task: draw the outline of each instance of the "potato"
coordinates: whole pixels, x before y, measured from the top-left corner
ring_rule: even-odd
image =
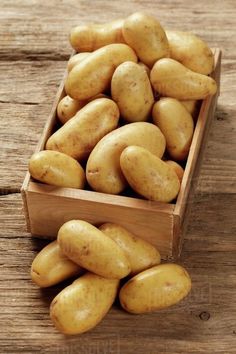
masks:
[[[192,116],[194,118],[196,117],[198,108],[198,102],[200,101],[194,100],[181,100],[180,102],[184,105],[187,110]]]
[[[130,146],[124,149],[120,157],[120,165],[123,173],[130,186],[138,193],[144,197],[150,200],[164,202],[171,202],[177,195],[180,188],[180,183],[177,175],[171,167],[159,158],[144,148],[137,146]]]
[[[145,70],[136,63],[127,61],[118,66],[115,71],[112,78],[111,85],[111,91],[112,99],[117,103],[122,117],[128,122],[146,121],[148,118],[152,108],[154,100],[152,89],[148,76]]]
[[[107,278],[120,279],[128,275],[131,271],[129,263],[122,249],[111,239],[94,226],[82,220],[72,220],[65,223],[60,229],[58,233],[58,242],[63,253],[70,259],[82,267],[94,273]]]
[[[53,241],[41,250],[37,255],[33,261],[31,268],[31,277],[34,282],[39,286],[43,288],[52,286],[66,279],[76,275],[82,274],[83,269],[75,263],[68,259],[62,252],[57,242],[58,241]]]
[[[119,19],[105,24],[91,25],[81,25],[76,27],[71,30],[70,37],[70,41],[71,45],[76,51],[81,52],[91,52],[104,46],[115,43],[125,43],[122,32],[123,20]]]
[[[143,68],[146,72],[148,76],[149,78],[150,76],[150,69],[147,65],[140,61],[139,60],[138,65]]]
[[[177,162],[170,160],[166,160],[168,161],[165,161],[169,166],[173,168],[173,169],[177,175],[179,179],[179,180],[181,184],[184,173],[184,170]]]
[[[121,305],[128,312],[135,314],[139,314],[159,310],[173,305],[177,303],[187,296],[191,289],[191,278],[185,269],[179,265],[170,263],[171,264],[166,264],[158,265],[142,272],[132,278],[121,288],[119,296]]]
[[[59,331],[65,334],[69,334],[71,335],[83,333],[95,327],[104,317],[111,307],[115,299],[119,283],[119,280],[113,279],[106,279],[94,274],[88,272],[63,290],[55,297],[50,306],[50,316],[54,324]]]
[[[184,66],[180,63],[172,59],[168,58],[164,58],[157,61],[151,70],[150,79],[153,87],[160,95],[176,98],[180,100],[192,100],[205,99],[209,95],[214,95],[217,90],[217,85],[214,79],[210,77],[194,72]]]
[[[32,155],[29,162],[29,171],[32,177],[39,181],[47,184],[56,186],[61,187],[76,188],[83,189],[85,182],[85,174],[83,169],[79,163],[71,157],[59,152],[53,151],[41,151]]]
[[[214,67],[214,56],[211,50],[205,42],[197,36],[192,33],[188,32],[176,31],[166,31],[170,49],[170,57],[176,60],[181,63],[186,67],[195,72],[202,74],[209,75],[213,71]]]
[[[142,271],[160,263],[161,261],[160,254],[156,248],[152,245],[144,240],[136,236],[121,226],[116,224],[110,223],[104,223],[99,229],[117,243],[124,252],[128,260],[131,267],[131,275],[134,275]]]
[[[73,99],[68,96],[66,96],[62,98],[57,107],[57,116],[62,124],[64,124],[76,114],[81,108],[85,106],[87,102],[85,101],[78,101]]]
[[[86,173],[87,181],[94,190],[100,192],[114,194],[118,194],[126,187],[127,183],[120,168],[120,155],[124,148],[130,145],[136,145],[144,147],[158,157],[162,157],[165,150],[165,138],[159,129],[153,124],[145,122],[135,122],[123,126],[110,133],[100,140],[91,153],[87,162]]]
[[[158,59],[169,56],[169,46],[167,38],[165,33],[163,29],[160,24],[155,17],[146,14],[141,12],[136,12],[130,16],[124,21],[123,30],[123,35],[126,43],[132,47],[135,51],[142,62],[151,68]]]
[[[85,58],[86,58],[91,54],[88,52],[81,52],[83,53],[78,53],[72,56],[68,61],[67,68],[68,72],[70,72],[73,68],[75,66],[82,62]]]
[[[166,144],[167,150],[170,156],[175,160],[184,160],[187,158],[192,139],[194,129],[194,125],[192,117],[185,107],[178,100],[171,98],[163,98],[154,104],[152,114],[154,123],[158,126],[164,135],[166,139]]]
[[[78,160],[82,160],[86,158],[101,138],[109,132],[117,127],[119,118],[119,110],[115,102],[106,98],[100,98],[90,102],[84,107],[72,118],[51,136],[46,143],[46,149],[51,150],[59,151],[73,157]]]
[[[73,98],[79,100],[86,100],[104,91],[109,86],[113,74],[117,66],[126,61],[132,61],[137,62],[137,57],[134,51],[127,44],[110,44],[99,49],[92,53],[79,64],[74,67],[69,73],[65,83],[65,89],[68,95]]]

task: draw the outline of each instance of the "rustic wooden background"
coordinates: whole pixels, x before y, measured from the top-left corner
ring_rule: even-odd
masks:
[[[49,1],[31,0],[0,0],[0,193],[0,353],[20,353],[139,354],[153,354],[236,353],[236,234],[235,221],[236,199],[236,141],[235,137],[236,117],[235,93],[236,89],[236,43],[235,0],[217,0],[213,1],[197,0],[170,0],[166,1],[122,0],[117,1],[101,0],[53,0]],[[195,180],[196,189],[192,204],[183,252],[180,261],[190,272],[193,282],[193,291],[187,299],[175,307],[154,314],[138,316],[127,315],[117,305],[96,329],[84,335],[68,338],[58,333],[53,327],[48,314],[49,303],[60,287],[42,291],[31,283],[29,273],[31,261],[45,242],[30,238],[25,229],[20,190],[29,157],[33,152],[49,112],[71,50],[67,39],[70,28],[80,23],[109,21],[142,9],[156,15],[166,28],[191,30],[200,35],[214,47],[220,47],[223,51],[222,79],[221,94],[205,151],[199,178]]]

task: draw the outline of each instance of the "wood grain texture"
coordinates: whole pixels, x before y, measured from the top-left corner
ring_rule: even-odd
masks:
[[[149,0],[114,1],[104,0],[75,0],[42,2],[38,0],[1,0],[0,19],[0,139],[1,143],[0,158],[0,284],[0,353],[10,353],[121,354],[235,354],[236,342],[236,321],[235,314],[236,292],[236,243],[235,239],[236,179],[236,141],[235,137],[236,115],[235,93],[236,89],[235,0],[217,1],[170,0],[156,2]],[[141,9],[154,13],[167,28],[192,30],[207,40],[212,47],[220,47],[223,51],[221,93],[215,118],[212,124],[200,174],[196,181],[196,188],[188,218],[188,226],[183,251],[180,262],[189,270],[193,280],[193,291],[187,299],[175,307],[150,315],[130,316],[115,306],[101,324],[94,330],[84,335],[68,338],[58,333],[53,327],[48,315],[49,303],[62,286],[42,291],[32,284],[29,277],[30,262],[47,241],[33,239],[26,233],[21,198],[19,192],[29,158],[36,145],[50,109],[71,50],[67,41],[69,29],[77,24],[89,22],[101,22],[124,16]]]
[[[167,310],[148,315],[132,316],[123,312],[117,303],[101,324],[94,330],[84,335],[68,338],[58,333],[52,326],[48,313],[48,307],[52,299],[68,282],[56,287],[45,290],[38,289],[30,280],[29,271],[30,265],[35,255],[47,242],[42,240],[32,239],[24,231],[24,222],[22,212],[22,204],[20,196],[16,195],[1,196],[1,206],[0,221],[4,227],[0,231],[0,258],[1,276],[0,285],[1,289],[0,298],[1,309],[0,322],[1,334],[0,332],[1,350],[5,353],[15,353],[21,346],[22,352],[75,353],[89,353],[99,349],[101,353],[134,353],[134,349],[139,353],[155,353],[158,347],[158,353],[183,353],[190,354],[202,352],[207,353],[233,353],[236,344],[235,329],[235,307],[236,295],[234,290],[236,285],[236,256],[235,229],[230,220],[229,213],[233,211],[233,205],[229,206],[228,195],[220,194],[215,197],[208,195],[196,195],[189,220],[190,225],[180,263],[186,267],[190,273],[193,281],[193,288],[189,297],[178,305]],[[225,220],[224,225],[220,220],[215,224],[211,218],[212,214]],[[202,211],[210,204],[210,209],[207,214]],[[223,234],[225,243],[219,242]],[[226,206],[222,211],[221,207],[222,203]],[[11,230],[7,235],[5,230]]]

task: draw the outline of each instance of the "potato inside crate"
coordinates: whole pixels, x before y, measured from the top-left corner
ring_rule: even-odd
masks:
[[[22,186],[22,195],[28,231],[36,237],[55,239],[60,226],[65,222],[72,219],[82,219],[97,225],[107,222],[113,222],[121,225],[138,236],[150,242],[158,248],[163,259],[176,259],[180,254],[186,225],[185,210],[189,211],[192,203],[187,203],[193,192],[195,179],[193,179],[195,169],[200,166],[201,155],[207,135],[211,121],[214,115],[217,99],[219,94],[220,80],[221,53],[219,49],[214,49],[215,69],[211,75],[216,81],[218,85],[218,92],[213,96],[209,96],[202,102],[197,120],[180,190],[176,201],[172,203],[164,203],[145,200],[133,196],[128,189],[129,196],[105,194],[88,190],[80,190],[69,188],[60,188],[33,181],[28,172]],[[65,94],[64,88],[65,76],[57,93],[51,112],[47,121],[41,138],[36,148],[36,152],[44,149],[47,140],[54,130],[57,123],[57,116],[56,111],[58,103]]]

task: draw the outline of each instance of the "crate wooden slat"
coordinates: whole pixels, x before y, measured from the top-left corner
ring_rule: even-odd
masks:
[[[211,121],[214,116],[215,109],[219,93],[220,79],[221,53],[219,49],[214,49],[215,63],[215,68],[212,74],[218,84],[218,92],[213,96],[207,97],[202,103],[199,115],[197,121],[179,195],[175,204],[170,204],[150,201],[122,196],[111,195],[84,190],[79,190],[67,188],[60,188],[35,182],[31,179],[29,173],[27,173],[22,187],[22,196],[24,203],[25,213],[29,232],[38,237],[55,238],[60,227],[65,222],[72,219],[82,219],[90,222],[94,224],[100,224],[104,222],[114,222],[122,225],[132,232],[154,244],[160,251],[163,258],[175,258],[179,255],[183,238],[183,231],[185,226],[184,219],[186,208],[188,204],[189,193],[193,188],[193,178],[196,165],[199,165],[201,158],[200,150],[207,138],[207,135]],[[56,108],[59,101],[64,95],[64,79],[63,79],[58,91],[53,107],[36,150],[39,151],[43,149],[48,138],[51,134],[56,120]]]

